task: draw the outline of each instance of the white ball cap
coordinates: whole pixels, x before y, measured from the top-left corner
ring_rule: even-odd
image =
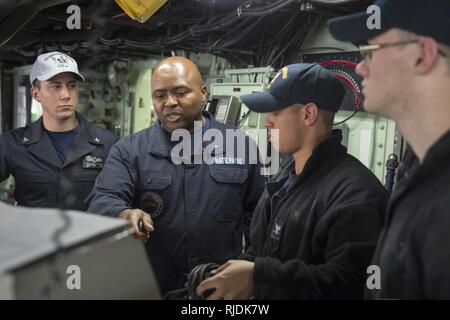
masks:
[[[70,72],[76,75],[79,80],[85,81],[84,77],[79,73],[78,67],[76,61],[68,55],[56,51],[39,55],[36,60],[32,67],[30,75],[30,82],[32,86],[35,79],[43,81],[47,80],[58,74],[66,72]]]

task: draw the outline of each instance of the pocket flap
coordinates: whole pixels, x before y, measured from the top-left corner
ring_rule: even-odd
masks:
[[[93,172],[84,172],[78,173],[74,176],[74,180],[77,181],[86,182],[93,182],[97,179],[96,178],[100,171],[95,171]]]
[[[52,178],[48,173],[42,172],[32,172],[28,171],[28,172],[16,174],[15,178],[19,181],[33,182],[48,183],[53,179]]]
[[[144,188],[161,190],[166,188],[171,185],[172,181],[172,178],[170,174],[157,173],[153,172],[148,172],[148,177],[142,176],[143,179],[145,179],[142,185]]]
[[[210,174],[214,180],[220,183],[233,183],[242,184],[247,180],[248,176],[248,172],[246,168],[228,167],[210,167]]]

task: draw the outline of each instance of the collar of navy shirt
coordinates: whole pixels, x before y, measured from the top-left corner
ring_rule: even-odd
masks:
[[[306,162],[303,170],[299,176],[298,174],[290,186],[289,190],[292,190],[295,186],[303,181],[314,172],[324,160],[333,158],[333,156],[342,154],[347,152],[346,148],[341,144],[342,138],[341,130],[337,129],[334,129],[331,135],[316,146],[313,150],[311,155]],[[293,157],[281,170],[279,175],[275,176],[272,180],[266,183],[266,188],[271,198],[277,191],[280,191],[285,184],[289,177],[289,174],[295,169],[295,162]],[[281,192],[287,193],[288,189]]]
[[[448,168],[448,164],[450,159],[450,148],[448,147],[450,144],[450,130],[438,139],[430,148],[421,164],[416,165],[408,171],[408,176],[403,178],[401,182],[398,183],[397,187],[392,194],[386,210],[386,215],[385,226],[390,225],[394,212],[396,206],[403,197],[409,193],[407,192],[422,185],[424,181],[435,173],[439,174],[443,168]]]
[[[171,158],[171,150],[174,145],[180,142],[171,142],[171,134],[163,128],[161,124],[157,121],[150,129],[149,135],[150,135],[148,151],[151,154],[162,157],[167,158]],[[217,129],[222,132],[223,130],[220,123],[212,119],[211,114],[205,111],[202,111],[202,115],[210,120],[209,129]],[[211,143],[210,141],[203,141],[202,148],[203,148]],[[218,155],[221,153],[223,154],[226,152],[222,151],[212,153],[213,156]],[[200,150],[196,150],[193,154],[202,154]],[[223,148],[219,148],[220,151]],[[225,138],[224,143],[225,145]]]

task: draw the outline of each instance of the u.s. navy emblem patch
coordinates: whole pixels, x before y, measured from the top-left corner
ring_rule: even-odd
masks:
[[[154,192],[149,191],[142,194],[140,198],[140,205],[142,210],[149,214],[152,218],[156,218],[157,217],[162,213],[164,206],[163,201],[160,195]]]

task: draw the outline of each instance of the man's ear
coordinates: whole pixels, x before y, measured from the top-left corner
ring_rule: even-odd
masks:
[[[305,126],[311,126],[315,124],[317,120],[319,112],[318,107],[315,103],[308,103],[302,108],[304,112],[303,113],[303,119]]]
[[[30,93],[31,97],[35,99],[36,101],[41,102],[40,99],[40,94],[39,90],[36,86],[32,86],[30,89]]]
[[[203,85],[201,89],[202,97],[202,102],[205,103],[207,99],[208,93],[207,89],[205,85]]]
[[[427,74],[433,69],[437,62],[439,58],[439,46],[437,42],[433,39],[429,37],[422,37],[419,42],[419,55],[416,59],[415,64],[415,69],[418,74]]]

